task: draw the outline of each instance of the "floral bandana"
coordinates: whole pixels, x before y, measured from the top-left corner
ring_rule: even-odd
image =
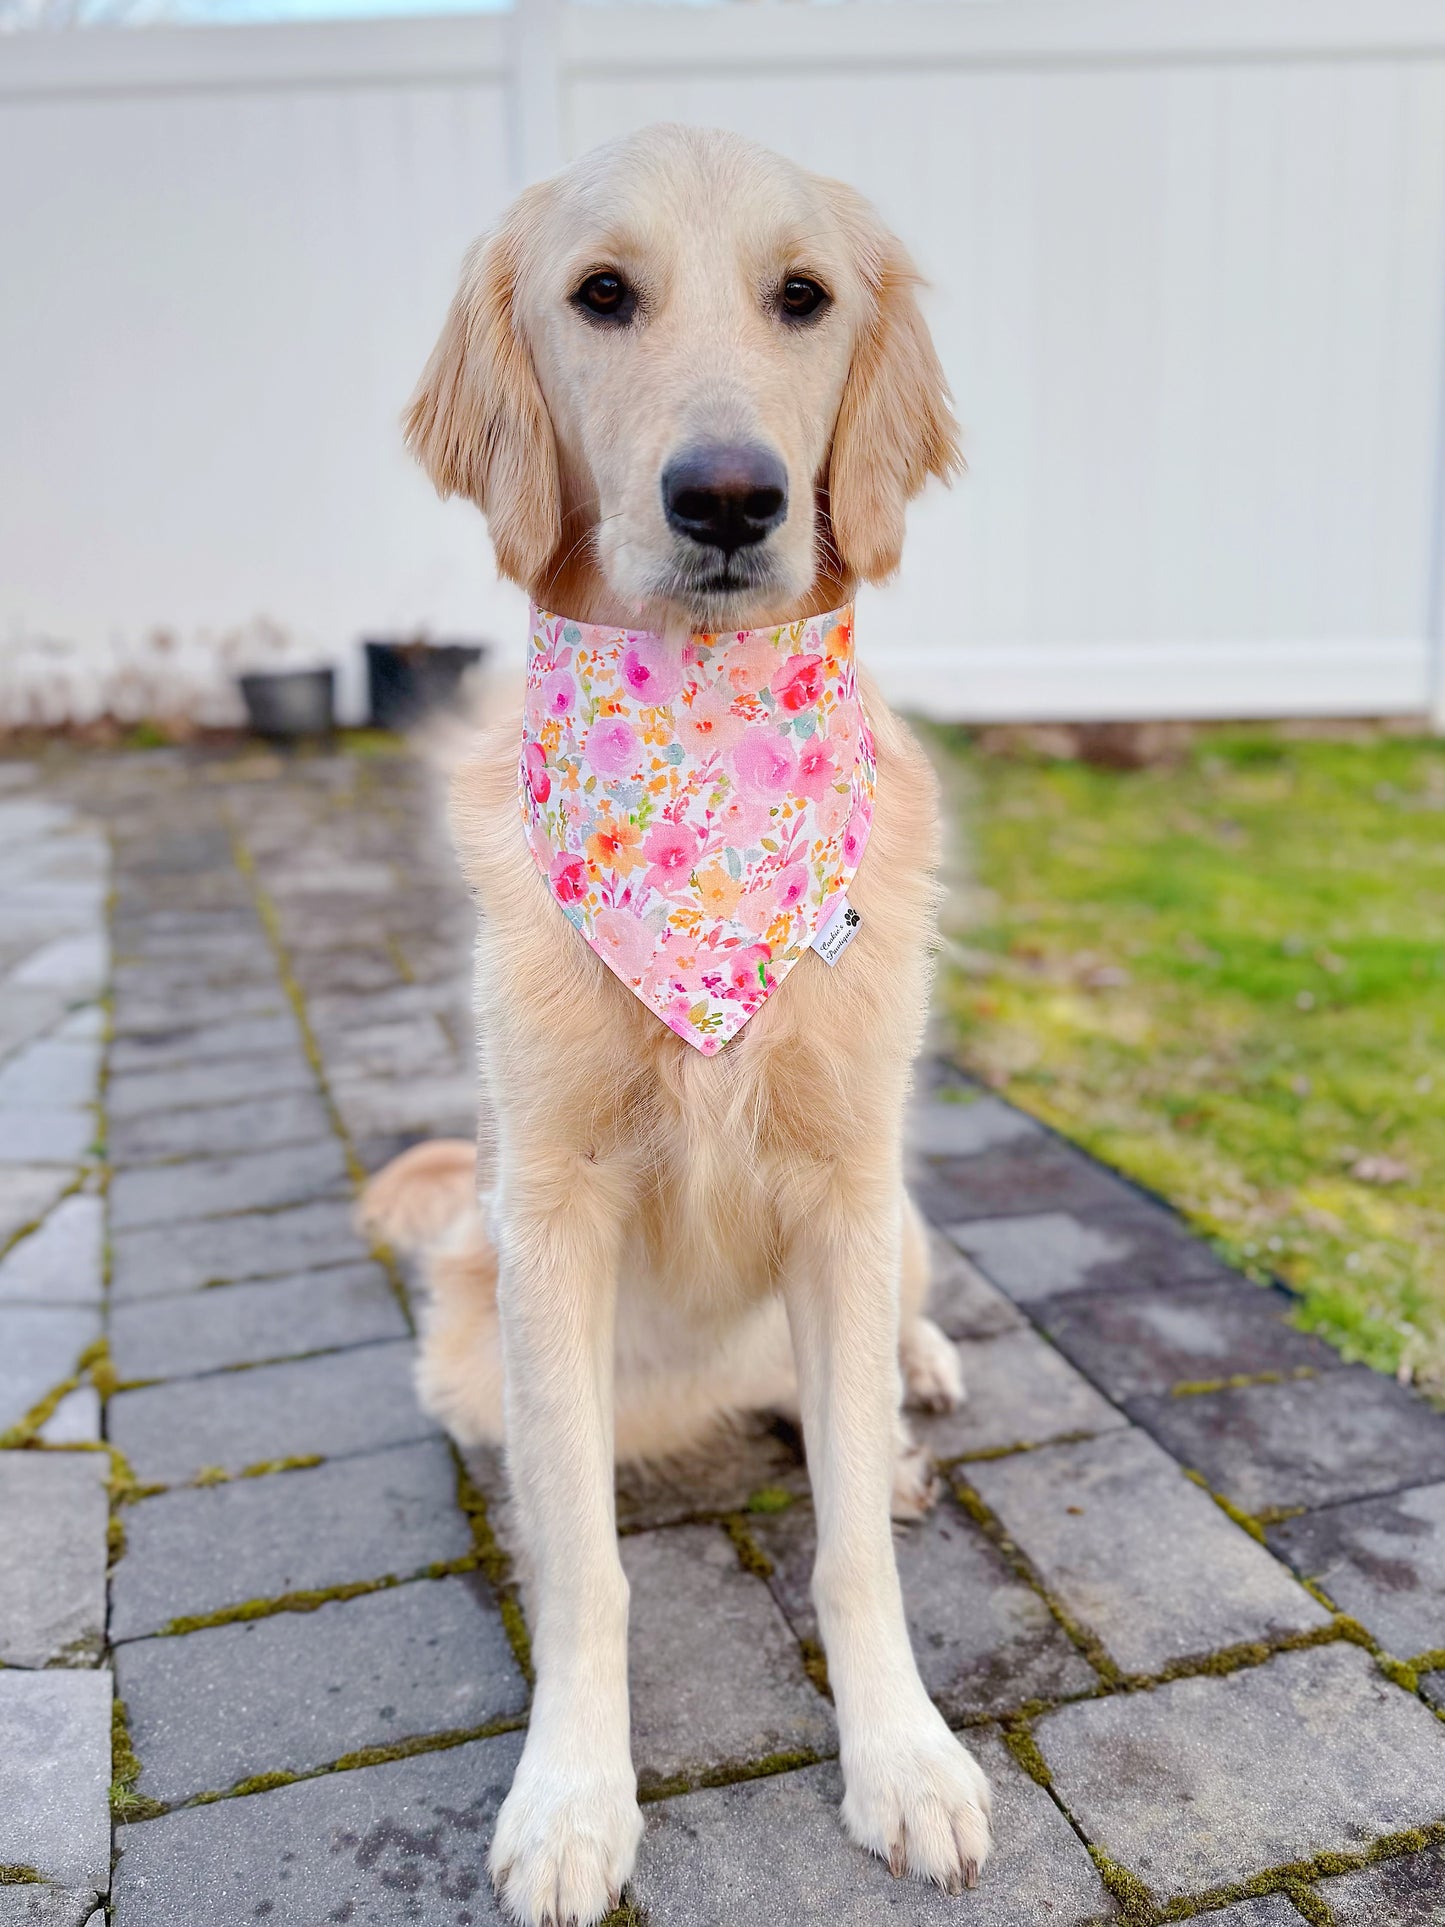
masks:
[[[769,629],[693,636],[683,644],[649,633],[573,622],[533,608],[519,788],[526,839],[552,894],[598,956],[676,1034],[709,1056],[739,1032],[838,913],[866,846],[873,814],[875,746],[857,687],[850,608]]]

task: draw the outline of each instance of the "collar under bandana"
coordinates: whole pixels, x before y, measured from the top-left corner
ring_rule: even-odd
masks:
[[[871,826],[875,772],[873,740],[856,683],[851,608],[773,628],[694,636],[672,643],[655,634],[573,622],[533,608],[520,772],[520,804],[528,843],[552,894],[595,952],[654,1013],[688,1043],[712,1055],[758,1010],[826,926],[858,868]]]

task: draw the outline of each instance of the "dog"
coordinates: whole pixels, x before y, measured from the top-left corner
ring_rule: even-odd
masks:
[[[699,1444],[726,1414],[775,1409],[800,1415],[819,1530],[813,1589],[838,1717],[847,1833],[890,1865],[956,1893],[975,1883],[990,1846],[988,1782],[924,1692],[909,1644],[889,1522],[933,1502],[933,1474],[899,1416],[902,1401],[944,1410],[963,1396],[956,1351],[926,1315],[928,1242],[903,1178],[904,1109],[927,1006],[937,915],[938,802],[927,758],[865,679],[876,766],[871,835],[849,889],[857,937],[833,969],[810,953],[715,1056],[691,1049],[567,926],[518,825],[518,719],[488,730],[452,778],[453,839],[480,912],[476,957],[484,1151],[449,1141],[414,1147],[372,1181],[362,1209],[376,1235],[424,1256],[429,1293],[418,1378],[424,1401],[464,1447],[504,1439],[526,1582],[537,1682],[525,1748],[496,1825],[488,1867],[505,1912],[528,1927],[594,1923],[617,1903],[643,1834],[629,1744],[626,1583],[617,1552],[613,1464]],[[500,571],[570,622],[645,629],[682,653],[689,640],[834,612],[899,565],[908,500],[962,465],[946,382],[916,302],[917,276],[903,248],[859,195],[731,134],[664,125],[607,145],[523,196],[474,252],[405,420],[409,445],[441,494],[468,497],[484,510]]]

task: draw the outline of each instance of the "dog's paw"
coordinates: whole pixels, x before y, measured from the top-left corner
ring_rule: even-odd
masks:
[[[933,1508],[941,1494],[941,1485],[930,1453],[926,1448],[911,1442],[905,1437],[899,1443],[894,1458],[891,1509],[893,1519],[904,1522],[920,1520]]]
[[[498,1817],[488,1868],[505,1916],[523,1927],[591,1927],[619,1904],[622,1887],[632,1869],[644,1826],[632,1783],[589,1777],[562,1782],[543,1770],[528,1772],[525,1760]]]
[[[841,1814],[852,1839],[886,1861],[895,1877],[907,1874],[933,1882],[951,1895],[975,1886],[991,1847],[990,1790],[983,1771],[931,1707],[929,1717],[890,1736],[875,1736],[851,1758],[845,1755],[846,1790]]]
[[[956,1347],[934,1323],[924,1316],[909,1321],[900,1338],[900,1357],[905,1389],[905,1402],[911,1409],[931,1413],[944,1413],[954,1410],[963,1403],[966,1395],[962,1371]]]

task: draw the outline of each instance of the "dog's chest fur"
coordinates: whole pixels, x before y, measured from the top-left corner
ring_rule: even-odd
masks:
[[[453,788],[452,828],[479,910],[477,1009],[483,1073],[483,1143],[493,1133],[505,1175],[508,1133],[521,1124],[520,1139],[613,1173],[626,1195],[625,1281],[653,1287],[701,1327],[735,1317],[774,1286],[793,1226],[826,1205],[835,1166],[861,1144],[871,1149],[881,1184],[896,1179],[907,1070],[922,1034],[935,929],[937,812],[932,770],[914,738],[865,682],[865,697],[879,752],[875,814],[869,846],[849,894],[862,919],[857,936],[834,967],[807,957],[719,1056],[707,1059],[680,1041],[611,974],[552,903],[524,842],[517,803],[517,732],[509,726],[490,732],[476,758],[459,769]]]

